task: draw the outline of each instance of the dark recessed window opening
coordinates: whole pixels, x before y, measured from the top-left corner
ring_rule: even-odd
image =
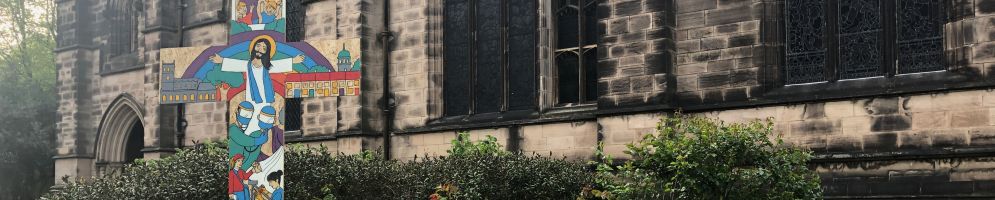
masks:
[[[137,31],[138,27],[138,22],[141,12],[138,10],[142,9],[142,3],[131,0],[113,0],[108,2],[104,13],[105,23],[104,28],[116,31],[110,31],[107,36],[106,45],[102,47],[101,52],[102,65],[100,67],[100,72],[106,73],[139,68],[137,52],[139,44]]]
[[[568,105],[584,103],[590,103],[597,100],[596,92],[598,79],[596,68],[597,60],[597,41],[599,37],[597,27],[597,0],[557,0],[554,8],[555,24],[555,55],[557,94],[557,104],[562,105]]]
[[[443,85],[444,111],[446,116],[453,116],[533,109],[536,104],[536,71],[535,67],[536,25],[536,2],[532,0],[446,0],[444,6],[444,38]]]
[[[306,9],[302,0],[287,0],[287,25],[286,29],[287,33],[287,40],[290,42],[298,42],[303,40],[305,35],[305,23]],[[289,99],[285,99],[284,115],[284,124],[285,131],[299,131],[302,127],[303,112],[302,99],[300,98],[293,98]]]
[[[804,1],[785,1],[785,42],[786,60],[783,72],[786,84],[798,84],[905,74],[945,70],[942,42],[943,26],[945,20],[942,0],[808,0]]]

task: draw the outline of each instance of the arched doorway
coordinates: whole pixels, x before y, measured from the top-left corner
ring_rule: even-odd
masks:
[[[131,163],[135,160],[143,157],[144,139],[144,124],[142,118],[144,115],[141,111],[141,107],[128,95],[123,95],[115,99],[105,111],[100,126],[98,133],[95,150],[95,166],[98,174],[112,173],[126,164]]]
[[[124,163],[131,163],[138,159],[143,158],[143,152],[141,151],[144,147],[144,127],[141,122],[136,120],[129,132],[126,142],[125,154],[125,158]]]

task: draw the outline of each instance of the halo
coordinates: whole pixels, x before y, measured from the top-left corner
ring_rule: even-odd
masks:
[[[269,50],[270,48],[269,55],[272,59],[276,54],[276,42],[271,36],[267,35],[261,35],[256,37],[251,41],[249,48],[249,50],[250,54],[253,50],[256,44],[259,40],[265,40],[269,41],[270,45]]]

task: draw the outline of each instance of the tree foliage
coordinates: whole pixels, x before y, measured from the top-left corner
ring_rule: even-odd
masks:
[[[57,97],[55,93],[56,73],[54,57],[55,39],[55,2],[50,0],[0,0],[0,103],[0,143],[0,170],[4,175],[0,180],[0,194],[5,194],[5,199],[35,199],[50,188],[53,182],[54,165],[52,159],[54,149]]]

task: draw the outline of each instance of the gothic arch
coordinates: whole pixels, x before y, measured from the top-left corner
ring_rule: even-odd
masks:
[[[95,163],[98,174],[104,173],[110,169],[117,168],[130,161],[128,157],[134,157],[135,153],[140,154],[144,133],[143,109],[140,104],[129,94],[122,94],[110,103],[101,120],[98,130],[94,152],[95,154]],[[135,144],[129,145],[129,142],[134,144],[137,140],[138,149],[128,147],[136,145]]]

